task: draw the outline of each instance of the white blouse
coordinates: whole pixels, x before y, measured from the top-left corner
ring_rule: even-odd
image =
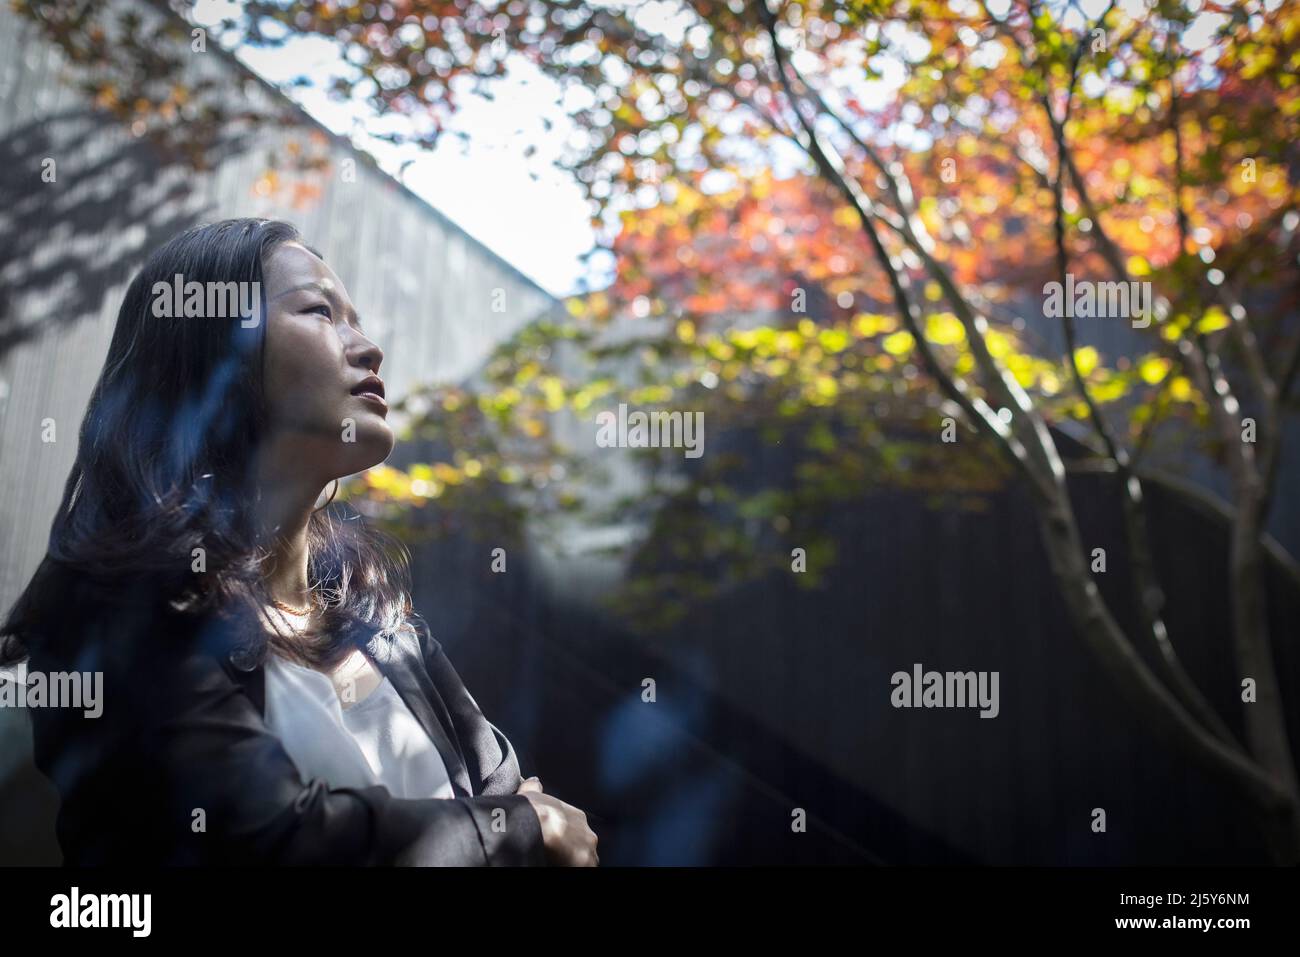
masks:
[[[365,787],[383,784],[397,798],[454,798],[454,793],[446,767],[436,747],[386,676],[365,698],[345,709],[330,678],[324,673],[272,655],[266,663],[266,723],[281,741],[305,780],[321,777],[334,787]]]

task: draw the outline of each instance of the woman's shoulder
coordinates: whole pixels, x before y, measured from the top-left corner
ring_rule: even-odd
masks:
[[[407,618],[407,623],[412,632],[416,652],[419,656],[421,664],[427,672],[433,673],[437,671],[439,662],[447,662],[444,646],[435,636],[431,625],[424,617],[413,611]]]
[[[82,617],[99,614],[108,609],[136,609],[152,611],[168,605],[185,587],[184,573],[166,574],[160,571],[125,574],[66,562],[46,555],[8,617],[10,625],[16,628],[38,629]]]
[[[413,634],[415,639],[422,648],[437,646],[438,642],[434,639],[431,628],[427,620],[417,612],[413,611],[406,618],[406,626]]]
[[[202,637],[201,645],[210,648],[234,646],[239,625],[212,611],[184,611],[174,603],[180,592],[177,581],[167,576],[142,574],[114,578],[49,559],[45,560],[20,604],[16,606],[7,626],[35,659],[100,663],[105,668],[117,667],[138,668],[142,661],[158,657],[164,649],[188,649],[197,645],[186,638]]]

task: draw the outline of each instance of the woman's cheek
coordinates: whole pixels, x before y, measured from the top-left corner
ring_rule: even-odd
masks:
[[[267,380],[275,398],[273,404],[284,409],[289,420],[314,427],[341,430],[346,413],[344,405],[348,393],[338,371],[341,359],[328,337],[317,326],[291,321],[283,325],[276,340],[270,344],[276,351],[270,366],[274,373]]]

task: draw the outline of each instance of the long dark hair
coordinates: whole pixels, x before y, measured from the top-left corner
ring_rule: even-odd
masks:
[[[59,598],[43,573],[54,562],[92,580],[118,582],[127,577],[166,590],[175,610],[243,617],[250,626],[263,616],[269,599],[263,579],[269,552],[254,526],[254,458],[267,425],[263,372],[267,308],[263,290],[259,315],[160,320],[152,312],[155,283],[171,284],[175,275],[203,283],[256,282],[261,291],[264,259],[278,244],[303,241],[296,228],[283,221],[245,218],[195,226],[172,238],[150,255],[126,291],[103,369],[91,396],[79,434],[78,450],[50,535],[46,558],[0,629],[0,666],[23,660],[40,639],[43,619],[60,612]],[[389,636],[406,627],[411,612],[408,551],[396,541],[333,507],[312,514],[308,525],[309,583],[323,609],[317,626],[290,644],[261,627],[248,627],[248,648],[259,661],[270,647],[313,665],[337,660],[346,647],[345,625],[358,620]]]

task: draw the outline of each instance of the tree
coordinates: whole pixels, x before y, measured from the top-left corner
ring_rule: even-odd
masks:
[[[238,29],[248,42],[271,42],[285,30],[331,38],[349,51],[355,74],[338,82],[340,95],[362,97],[377,113],[413,116],[411,140],[433,144],[455,107],[461,77],[479,85],[507,71],[512,50],[574,90],[580,133],[566,162],[591,199],[595,223],[622,208],[628,254],[616,289],[587,303],[568,339],[591,345],[632,296],[642,313],[666,318],[680,362],[646,361],[666,379],[637,385],[642,401],[658,401],[710,373],[728,383],[716,393],[739,411],[757,396],[852,409],[851,396],[933,389],[928,414],[957,416],[1028,488],[1055,580],[1076,630],[1144,720],[1253,801],[1280,863],[1300,862],[1300,794],[1266,617],[1265,540],[1290,394],[1300,361],[1295,318],[1300,16],[1293,4],[1180,0],[1116,4],[1029,0],[777,0],[638,5],[451,1],[346,5],[250,4]],[[1237,741],[1182,668],[1162,619],[1163,593],[1147,540],[1143,464],[1167,437],[1202,434],[1208,454],[1230,475],[1232,636],[1239,680],[1254,682],[1255,700],[1244,704],[1246,741]],[[1119,476],[1142,624],[1127,635],[1094,583],[1054,430],[1072,421],[1088,428],[1092,467]],[[502,388],[480,402],[540,434],[546,429],[534,411],[582,410],[617,388],[608,377],[573,385],[514,347],[498,356]],[[1098,347],[1080,344],[1079,320],[1098,322],[1080,299],[1078,316],[1061,300],[1077,279],[1150,296],[1150,313],[1117,317],[1136,359],[1107,368]],[[764,255],[779,265],[774,284],[736,282],[742,262],[706,269],[711,216],[732,224],[779,219]],[[836,307],[757,329],[722,328],[721,312],[781,310],[794,277],[812,277]],[[806,230],[769,213],[778,203],[818,223]],[[1051,338],[1042,318],[1053,319],[1061,355],[1035,355]],[[794,158],[796,175],[779,184],[766,172]],[[1137,645],[1156,648],[1159,669],[1146,666]]]

